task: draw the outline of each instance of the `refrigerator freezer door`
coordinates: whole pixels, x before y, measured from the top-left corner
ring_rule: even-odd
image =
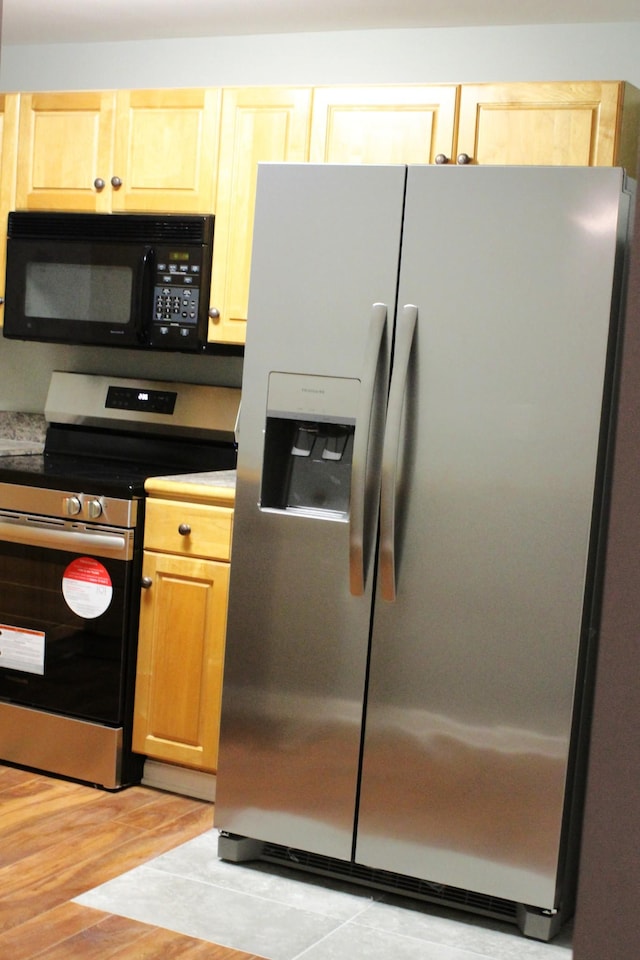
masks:
[[[370,427],[369,458],[376,456],[386,391],[391,324],[384,325],[384,306],[392,324],[396,300],[406,167],[332,167],[309,165],[262,165],[259,170],[241,420],[215,823],[223,830],[349,860],[352,849],[372,593],[373,542],[377,518],[377,485],[362,463],[362,431]],[[367,495],[356,511],[366,570],[362,590],[352,594],[353,570],[350,503],[344,496],[344,472],[353,451],[353,470]],[[361,383],[372,334],[380,349],[371,424],[361,411],[361,394],[372,390],[370,374]]]
[[[409,169],[398,304],[416,304],[418,316],[408,373],[397,479],[395,522],[396,601],[376,598],[356,858],[358,863],[550,909],[556,902],[574,702],[598,459],[622,175],[619,170],[564,168],[424,168]]]

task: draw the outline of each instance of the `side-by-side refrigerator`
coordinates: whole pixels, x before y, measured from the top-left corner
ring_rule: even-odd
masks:
[[[597,632],[599,546],[606,523],[606,457],[615,373],[616,334],[631,188],[622,170],[609,168],[397,166],[268,164],[259,166],[242,402],[215,824],[220,831],[219,856],[233,861],[260,856],[517,921],[527,935],[548,940],[570,912],[574,885],[590,669]]]

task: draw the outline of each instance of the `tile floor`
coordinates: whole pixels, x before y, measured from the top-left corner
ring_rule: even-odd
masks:
[[[447,960],[572,960],[570,927],[565,928],[550,944],[524,938],[513,926],[337,882],[321,879],[267,864],[230,864],[217,859],[217,833],[214,829],[78,897],[75,902],[275,960]]]

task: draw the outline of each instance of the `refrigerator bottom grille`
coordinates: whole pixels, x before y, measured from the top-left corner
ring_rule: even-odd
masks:
[[[519,908],[516,902],[480,893],[420,879],[308,852],[281,845],[264,842],[260,856],[261,860],[338,878],[346,878],[359,883],[389,892],[395,892],[423,900],[464,909],[471,912],[519,924]]]

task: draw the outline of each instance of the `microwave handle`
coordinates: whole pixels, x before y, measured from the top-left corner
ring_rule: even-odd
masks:
[[[137,337],[141,343],[148,343],[150,338],[153,306],[153,294],[155,267],[156,260],[154,247],[145,246],[141,257],[140,284],[137,299],[137,305],[135,322]]]

